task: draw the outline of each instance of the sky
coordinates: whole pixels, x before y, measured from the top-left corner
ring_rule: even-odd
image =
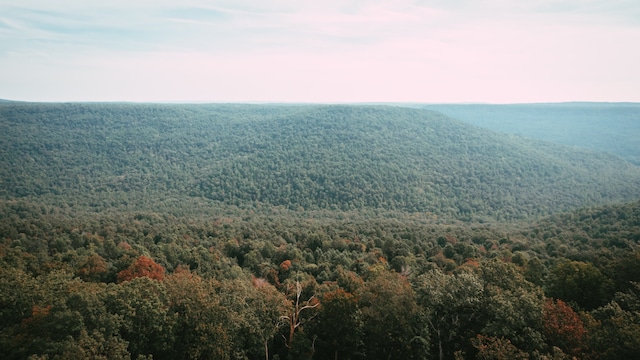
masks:
[[[640,102],[640,0],[230,0],[208,1],[186,0],[1,0],[0,5],[0,99],[38,101],[227,102],[300,102],[333,103],[368,102],[478,103],[515,103],[581,101]]]

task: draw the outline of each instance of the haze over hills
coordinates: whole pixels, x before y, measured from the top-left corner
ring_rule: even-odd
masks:
[[[605,151],[616,154],[635,164],[640,166],[640,103],[602,103],[575,102],[571,103],[490,105],[486,104],[441,104],[419,105],[418,107],[439,111],[447,115],[466,122],[495,131],[520,135],[561,144]]]
[[[0,358],[230,359],[446,359],[529,358],[634,359],[640,352],[640,229],[640,168],[616,155],[486,130],[430,110],[393,106],[315,105],[54,104],[4,103],[0,105],[0,324]]]
[[[123,207],[152,208],[171,200],[183,208],[195,202],[208,202],[210,206],[250,208],[277,206],[295,210],[351,210],[374,209],[432,213],[442,217],[466,220],[509,220],[552,213],[582,206],[632,200],[640,197],[640,169],[612,155],[560,146],[483,130],[432,111],[384,106],[274,105],[155,105],[133,104],[3,104],[0,108],[0,138],[1,196],[5,199],[27,199],[103,209]]]

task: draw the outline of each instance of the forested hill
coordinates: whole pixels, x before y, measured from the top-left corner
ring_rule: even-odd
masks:
[[[640,199],[640,169],[612,155],[578,150],[490,132],[427,110],[374,106],[174,105],[116,104],[1,104],[0,112],[0,196],[5,199],[24,198],[28,200],[100,209],[120,207],[158,209],[170,202],[174,208],[187,207],[197,200],[221,207],[234,206],[247,209],[280,206],[295,210],[344,210],[375,209],[428,212],[441,216],[469,220],[505,220],[547,214],[580,206]]]
[[[174,105],[126,104],[0,104],[0,359],[6,359],[324,359],[640,359],[640,169],[616,156],[490,132],[428,110],[378,106]]]
[[[618,155],[635,164],[640,166],[640,103],[553,103],[551,104],[512,104],[508,105],[464,104],[420,105],[424,108],[442,112],[447,115],[490,130],[520,135],[571,146],[576,146],[610,152]]]

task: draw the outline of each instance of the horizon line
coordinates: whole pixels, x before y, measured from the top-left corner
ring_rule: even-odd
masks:
[[[191,105],[222,104],[247,105],[532,105],[575,104],[640,104],[640,101],[591,101],[587,100],[557,101],[523,102],[484,102],[462,101],[443,102],[413,101],[330,101],[254,101],[248,100],[244,101],[188,100],[144,101],[139,101],[119,100],[113,101],[89,100],[85,101],[81,100],[49,101],[17,100],[0,98],[0,104],[20,103],[23,104],[142,104],[173,105]]]

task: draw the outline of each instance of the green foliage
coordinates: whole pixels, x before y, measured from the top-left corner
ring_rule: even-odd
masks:
[[[2,104],[0,114],[0,284],[0,358],[99,359],[345,359],[570,358],[638,358],[640,202],[584,208],[540,219],[535,216],[576,206],[638,198],[638,169],[606,156],[481,131],[432,112],[385,107],[353,106],[302,106],[74,104]]]
[[[181,271],[170,276],[164,281],[170,300],[165,314],[170,317],[168,323],[172,325],[172,329],[165,329],[165,333],[172,335],[166,358],[171,359],[199,359],[203,358],[222,359],[230,359],[234,349],[233,342],[234,337],[233,331],[238,328],[234,321],[232,312],[221,304],[221,299],[216,290],[216,284],[209,280],[205,280],[187,271]],[[148,278],[139,278],[149,282]],[[155,359],[158,354],[153,354]]]
[[[543,236],[547,221],[511,229],[485,225],[445,225],[426,217],[390,215],[368,218],[361,214],[345,213],[338,217],[293,218],[289,213],[226,218],[185,219],[152,214],[70,216],[43,212],[25,204],[23,217],[5,217],[0,255],[0,313],[5,326],[0,335],[5,358],[24,358],[32,354],[65,357],[102,357],[112,352],[121,358],[151,355],[155,358],[213,358],[334,357],[337,349],[338,358],[415,357],[452,358],[463,353],[472,357],[481,350],[471,340],[480,335],[496,343],[525,352],[560,354],[556,336],[546,338],[543,317],[544,299],[541,286],[554,288],[559,270],[566,263],[597,269],[592,263],[556,259],[536,247],[537,235]],[[635,317],[631,313],[639,308],[632,281],[614,298],[621,310],[597,309],[591,312],[596,320],[587,321],[590,347],[582,353],[606,354],[633,353]],[[303,323],[294,333],[291,347],[285,345],[289,330],[282,317],[290,312],[292,299],[286,291],[298,278],[305,283],[300,299],[320,298],[318,311],[303,313]],[[116,284],[116,273],[128,268],[142,254],[169,270],[162,281],[141,277]],[[605,280],[612,274],[633,274],[635,251],[618,249],[624,256],[611,260],[606,254],[594,257]],[[450,257],[473,253],[477,258],[440,263],[444,245],[452,247]],[[87,277],[88,259],[100,256],[98,277]],[[638,204],[613,208],[619,217],[629,218]],[[409,267],[401,274],[391,267],[400,256]],[[56,250],[60,238],[70,238],[70,247],[60,254]],[[543,274],[538,285],[527,281],[531,272]],[[511,251],[518,246],[519,266],[504,262],[517,257]],[[528,249],[520,237],[526,232],[533,235]],[[616,232],[629,232],[634,225],[621,223]],[[247,262],[248,254],[259,254],[257,262]],[[624,345],[611,339],[627,339]]]
[[[558,104],[533,104],[487,105],[474,104],[464,105],[435,105],[421,106],[427,109],[439,111],[447,115],[490,130],[519,135],[566,145],[614,153],[637,165],[640,165],[640,124],[637,120],[640,115],[640,106],[636,103],[560,103]]]
[[[618,303],[614,301],[599,309],[593,313],[593,317],[597,324],[590,329],[591,333],[590,342],[593,349],[599,359],[621,359],[625,358],[630,359],[640,357],[640,312],[636,310],[623,309]]]
[[[380,209],[432,213],[442,217],[481,221],[492,219],[509,220],[541,215],[586,205],[639,198],[640,170],[612,156],[504,136],[473,127],[431,111],[393,107],[347,106],[152,105],[132,104],[0,104],[0,139],[1,197],[5,199],[37,199],[51,204],[94,209],[157,210],[178,214],[192,213],[204,208],[227,209],[234,206],[246,209],[280,207],[292,210],[345,210]]]
[[[145,277],[140,277],[124,283],[120,286],[111,288],[105,295],[105,305],[109,312],[123,319],[118,330],[122,337],[128,341],[128,350],[133,358],[140,356],[153,355],[157,357],[161,357],[170,350],[171,334],[170,328],[171,324],[170,318],[171,314],[168,310],[170,302],[166,292],[166,288],[163,284]]]
[[[364,354],[364,338],[362,312],[358,304],[358,298],[353,294],[347,292],[339,288],[335,290],[324,294],[318,314],[314,319],[310,327],[310,332],[314,333],[317,337],[315,346],[317,357],[327,359],[331,358],[336,359],[354,359],[363,358]]]
[[[425,331],[426,325],[421,323],[421,312],[416,302],[415,294],[407,280],[402,278],[398,274],[382,271],[374,274],[370,280],[365,285],[360,296],[361,300],[364,338],[364,346],[368,359],[381,359],[398,358],[407,359],[422,358],[428,351],[425,342],[417,339],[429,338]]]
[[[447,275],[437,268],[417,278],[415,282],[418,303],[427,310],[426,317],[431,337],[431,354],[439,354],[439,359],[448,358],[453,358],[455,351],[469,349],[469,339],[477,334],[481,326],[480,318],[484,295],[483,282],[476,274],[467,271],[452,275]]]
[[[525,360],[529,359],[529,355],[519,349],[511,343],[508,339],[495,337],[488,337],[481,335],[479,335],[470,341],[477,350],[476,359],[483,360]]]
[[[605,304],[608,295],[611,290],[611,280],[605,277],[596,267],[589,263],[570,261],[565,260],[559,263],[551,272],[547,287],[547,293],[552,297],[558,298],[575,304],[581,309],[591,310]]]

